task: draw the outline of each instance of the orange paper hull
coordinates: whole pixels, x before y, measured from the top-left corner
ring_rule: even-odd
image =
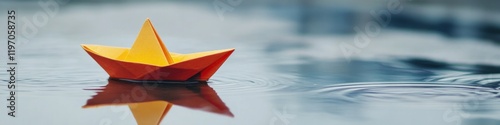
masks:
[[[165,66],[157,66],[145,64],[130,62],[123,61],[109,58],[99,55],[83,45],[84,50],[108,73],[111,78],[119,79],[136,80],[150,80],[173,81],[184,81],[192,79],[203,81],[207,81],[219,68],[232,53],[235,49],[220,50],[220,52],[180,62]]]

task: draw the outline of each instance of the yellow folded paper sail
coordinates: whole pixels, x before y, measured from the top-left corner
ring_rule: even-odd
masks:
[[[126,48],[96,45],[92,45],[82,44],[82,48],[109,74],[111,78],[133,80],[155,80],[178,81],[184,81],[192,79],[203,81],[207,81],[219,68],[232,53],[235,49],[228,49],[186,54],[173,53],[168,51],[148,18],[146,20],[138,36],[131,48]]]

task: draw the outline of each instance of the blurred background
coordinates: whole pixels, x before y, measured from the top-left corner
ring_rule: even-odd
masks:
[[[91,109],[81,108],[99,89],[108,84],[108,75],[81,49],[80,44],[94,44],[125,47],[132,45],[145,19],[149,17],[169,51],[187,53],[229,48],[237,49],[208,83],[235,116],[232,118],[174,105],[161,124],[228,124],[301,125],[305,124],[324,125],[338,124],[353,125],[421,124],[434,125],[500,125],[499,87],[500,75],[500,1],[488,0],[291,0],[146,0],[142,1],[124,0],[13,0],[0,2],[1,11],[16,10],[18,25],[19,90],[19,120],[0,115],[0,124],[6,119],[8,124],[51,124],[55,125],[78,124],[136,124],[133,116],[123,112],[128,112],[128,107],[106,107]],[[0,17],[2,22],[6,21],[7,13],[1,12]],[[6,87],[0,87],[0,94],[6,94]],[[7,38],[5,30],[0,33],[0,37]],[[6,46],[2,43],[0,51],[5,52]],[[7,54],[1,54],[0,58],[5,59]],[[3,107],[0,112],[8,112]],[[3,77],[7,72],[0,72]],[[0,29],[6,29],[4,24]]]

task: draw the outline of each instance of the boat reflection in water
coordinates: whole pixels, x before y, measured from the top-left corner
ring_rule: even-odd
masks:
[[[180,85],[176,85],[156,83],[135,83],[116,80],[112,80],[108,80],[108,84],[101,89],[93,89],[99,91],[97,94],[87,101],[83,108],[90,108],[102,106],[111,106],[128,105],[134,117],[139,125],[156,125],[160,124],[162,120],[173,105],[183,106],[192,109],[205,111],[232,117],[233,115],[228,108],[222,101],[214,90],[205,82],[199,82],[198,84]]]

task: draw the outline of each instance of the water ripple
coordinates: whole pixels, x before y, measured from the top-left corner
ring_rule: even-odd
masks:
[[[372,101],[385,101],[406,102],[404,101],[415,102],[429,101],[450,102],[461,101],[469,99],[496,99],[500,98],[499,90],[492,88],[478,86],[458,85],[454,84],[432,83],[427,82],[425,83],[354,83],[328,86],[311,92],[321,97],[339,99],[339,101],[357,102]]]
[[[230,75],[227,75],[212,79],[209,84],[213,88],[217,89],[219,94],[242,94],[255,93],[273,91],[282,89],[287,87],[292,83],[293,83],[291,80],[282,78],[270,78],[262,77],[262,75],[242,74],[234,74]]]
[[[449,75],[432,77],[427,79],[426,81],[437,82],[445,82],[464,83],[473,85],[484,86],[482,87],[499,88],[500,86],[500,74],[461,74],[457,75]]]

